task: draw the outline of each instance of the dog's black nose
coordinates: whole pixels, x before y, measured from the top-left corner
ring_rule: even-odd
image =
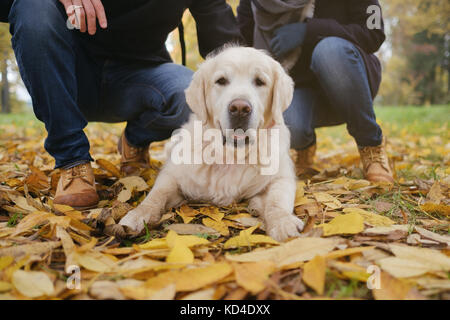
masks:
[[[252,110],[252,108],[249,102],[245,100],[241,99],[236,99],[231,102],[229,106],[229,112],[233,119],[234,118],[245,118],[249,116]]]

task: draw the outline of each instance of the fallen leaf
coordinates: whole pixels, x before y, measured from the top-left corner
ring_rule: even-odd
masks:
[[[277,247],[255,251],[238,255],[227,254],[226,259],[231,261],[242,262],[248,262],[271,261],[275,263],[278,268],[285,267],[295,263],[307,261],[318,255],[325,255],[336,247],[340,243],[340,239],[326,238],[298,238],[285,243],[284,243]]]
[[[373,296],[377,300],[404,300],[413,298],[415,301],[417,297],[414,297],[413,288],[410,284],[400,279],[397,279],[384,272],[380,272],[380,287],[372,289]]]
[[[241,231],[239,235],[231,238],[225,242],[224,247],[225,249],[241,247],[248,247],[260,243],[264,243],[278,245],[279,243],[268,236],[260,235],[255,235],[251,234],[259,227],[255,226]]]
[[[304,271],[302,277],[303,281],[310,287],[316,291],[319,295],[323,295],[325,284],[326,261],[324,257],[318,255],[304,265]]]
[[[194,262],[194,255],[190,249],[184,244],[180,242],[177,242],[170,252],[166,259],[167,264],[168,263],[185,264],[190,264]]]
[[[377,261],[381,268],[388,272],[395,277],[402,278],[417,276],[430,272],[437,271],[443,271],[447,272],[450,271],[450,258],[443,254],[437,250],[425,248],[419,248],[401,245],[390,244],[389,247],[395,255],[394,257],[385,258]]]
[[[0,257],[7,256],[6,259],[11,259],[9,257],[20,258],[26,255],[41,255],[49,252],[52,250],[61,246],[61,241],[50,241],[48,242],[40,242],[28,244],[9,247],[3,248],[0,249]]]
[[[203,225],[204,225],[217,231],[223,236],[227,236],[229,235],[229,231],[228,227],[224,222],[220,221],[216,221],[210,218],[203,218],[202,221]]]
[[[209,234],[207,235],[219,235],[221,234],[212,228],[203,225],[197,224],[172,224],[168,226],[167,225],[167,229],[175,231],[177,234],[184,235]]]
[[[416,226],[415,225],[415,230],[422,236],[428,239],[429,239],[433,240],[437,242],[447,244],[445,245],[450,246],[450,236],[442,235],[432,232],[420,227]]]
[[[180,207],[180,209],[176,211],[178,215],[182,217],[184,223],[186,223],[186,224],[192,221],[195,217],[200,212],[186,205],[184,205]]]
[[[96,162],[100,167],[110,173],[114,176],[118,178],[122,177],[121,176],[120,172],[115,165],[110,162],[110,161],[103,159],[97,159]]]
[[[203,207],[199,209],[200,213],[216,221],[216,222],[220,222],[223,218],[224,217],[224,213],[220,211],[217,207]]]
[[[111,259],[107,256],[99,252],[92,251],[88,252],[81,253],[75,252],[73,256],[74,261],[86,269],[91,271],[100,272],[107,272],[112,270],[115,266],[115,261]]]
[[[18,270],[13,273],[12,278],[12,283],[15,288],[22,294],[30,298],[34,298],[44,296],[52,296],[54,293],[54,287],[53,283],[50,279],[47,274],[43,272],[33,271],[28,271]]]
[[[262,262],[244,263],[237,263],[233,264],[236,280],[237,283],[248,291],[255,295],[266,288],[267,283],[265,282],[269,279],[269,275],[275,270],[275,264],[271,261],[260,261]]]
[[[373,213],[367,211],[359,208],[346,208],[342,211],[347,214],[352,213],[356,213],[360,214],[363,218],[364,219],[364,223],[368,224],[374,227],[385,226],[390,226],[396,223],[392,220],[386,217]]]
[[[336,235],[343,234],[356,234],[362,232],[364,229],[364,218],[359,214],[354,212],[338,216],[332,220],[328,223],[321,225],[323,229],[323,235],[326,236]]]
[[[327,193],[323,192],[316,192],[318,193],[313,193],[313,195],[317,201],[318,202],[323,204],[327,206],[328,208],[333,209],[338,209],[342,207],[342,206],[341,202],[331,195]]]

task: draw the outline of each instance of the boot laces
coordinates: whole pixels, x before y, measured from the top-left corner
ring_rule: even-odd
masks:
[[[383,148],[382,146],[378,146],[376,147],[364,147],[360,149],[364,165],[367,169],[371,164],[376,163],[378,163],[384,168],[387,170],[386,166],[387,162],[386,156],[384,152],[383,153]]]
[[[65,188],[66,188],[76,179],[81,179],[86,182],[89,183],[88,179],[87,178],[87,166],[88,165],[85,164],[78,166],[68,169],[63,172],[65,183]]]

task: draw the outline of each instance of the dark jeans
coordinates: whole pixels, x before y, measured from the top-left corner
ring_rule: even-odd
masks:
[[[291,132],[291,147],[299,150],[307,148],[316,142],[315,128],[336,125],[345,123],[349,132],[355,139],[358,146],[379,146],[382,141],[382,131],[377,123],[373,107],[373,100],[363,59],[357,48],[350,42],[341,38],[333,37],[328,37],[319,42],[313,52],[310,68],[317,79],[319,86],[313,87],[296,88],[292,104],[284,114],[285,121]]]
[[[189,118],[190,111],[185,100],[184,91],[191,81],[192,71],[184,67],[171,63],[157,65],[140,62],[129,62],[95,58],[77,35],[79,31],[68,29],[66,25],[67,16],[63,7],[58,0],[16,0],[11,10],[9,17],[13,45],[22,78],[32,98],[34,111],[38,119],[44,122],[48,133],[44,148],[56,159],[56,168],[91,159],[89,152],[89,142],[83,131],[88,121],[117,122],[127,121],[125,133],[130,144],[138,147],[145,146],[154,141],[166,139]]]

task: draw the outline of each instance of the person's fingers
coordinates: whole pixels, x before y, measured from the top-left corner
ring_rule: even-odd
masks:
[[[96,15],[100,25],[103,29],[106,29],[107,27],[107,18],[106,16],[104,7],[101,1],[99,0],[91,0],[92,4],[95,9]]]
[[[73,29],[73,27],[76,27],[76,19],[73,5],[72,0],[59,0],[60,3],[64,6],[68,19],[68,27],[71,29]]]
[[[87,23],[87,27],[88,33],[93,36],[96,32],[96,13],[95,9],[90,0],[82,0],[83,5],[86,16]]]
[[[67,14],[69,14],[70,6],[72,5],[72,1],[70,0],[59,0],[60,3],[62,3],[65,9]]]
[[[86,32],[86,17],[84,8],[82,3],[81,0],[72,0],[73,4],[75,8],[75,13],[77,20],[77,25],[82,33]]]

